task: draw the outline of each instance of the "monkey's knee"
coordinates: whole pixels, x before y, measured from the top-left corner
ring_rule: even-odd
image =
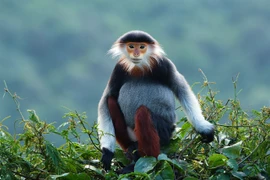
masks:
[[[136,136],[138,140],[138,149],[141,156],[152,156],[156,157],[159,155],[160,151],[160,139],[157,131],[153,123],[150,110],[145,106],[140,106],[137,110],[135,116],[135,127],[134,131]]]

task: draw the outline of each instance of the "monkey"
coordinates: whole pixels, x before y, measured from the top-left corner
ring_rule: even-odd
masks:
[[[206,120],[203,115],[199,102],[185,78],[177,69],[173,63],[167,56],[158,41],[149,34],[143,31],[135,30],[126,33],[117,39],[111,48],[108,53],[112,55],[112,58],[120,58],[115,66],[105,89],[99,102],[98,109],[98,122],[99,136],[102,153],[101,161],[105,170],[110,170],[111,166],[111,162],[114,155],[116,141],[125,152],[129,153],[131,158],[136,162],[141,156],[150,156],[157,157],[160,153],[160,148],[169,143],[176,126],[175,99],[178,99],[189,121],[201,136],[203,142],[211,142],[214,138],[214,125]],[[120,173],[126,173],[134,171],[134,163],[120,171]]]

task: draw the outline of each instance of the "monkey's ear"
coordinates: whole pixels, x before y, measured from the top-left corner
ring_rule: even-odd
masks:
[[[110,151],[110,150],[106,148],[102,148],[102,156],[101,161],[103,164],[104,168],[106,171],[110,170],[111,166],[111,162],[114,155],[114,153]]]

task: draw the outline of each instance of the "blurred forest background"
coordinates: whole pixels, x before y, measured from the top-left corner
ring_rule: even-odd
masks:
[[[12,129],[19,115],[13,102],[10,97],[4,96],[4,80],[6,81],[10,90],[14,91],[22,98],[21,105],[22,112],[27,116],[26,109],[35,109],[41,119],[51,122],[63,123],[62,115],[69,111],[65,107],[81,112],[86,111],[89,121],[95,121],[97,117],[97,105],[114,66],[117,60],[112,60],[107,53],[114,41],[125,32],[136,29],[145,31],[149,33],[160,42],[168,56],[176,65],[178,69],[187,79],[191,85],[197,82],[203,82],[202,74],[197,70],[201,68],[207,76],[209,80],[217,83],[213,88],[220,91],[218,97],[225,101],[234,95],[232,79],[240,72],[238,85],[242,92],[238,95],[242,105],[247,110],[258,109],[265,105],[270,106],[270,0],[243,0],[236,1],[232,0],[220,1],[208,0],[150,1],[140,0],[132,1],[126,0],[112,1],[96,0],[88,1],[84,0],[74,1],[70,0],[60,1],[29,1],[1,0],[0,5],[0,87],[2,91],[0,99],[0,120],[10,115],[12,117],[3,123]],[[201,84],[196,84],[193,88],[196,94],[200,91]]]

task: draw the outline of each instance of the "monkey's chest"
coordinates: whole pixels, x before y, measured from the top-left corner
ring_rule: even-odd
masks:
[[[141,105],[145,106],[149,109],[151,113],[165,118],[166,119],[172,118],[170,117],[175,117],[175,98],[173,92],[167,87],[163,85],[157,84],[146,83],[136,82],[130,82],[124,84],[120,90],[118,100],[118,102],[125,118],[126,122],[128,126],[134,128],[134,119],[136,111]]]

